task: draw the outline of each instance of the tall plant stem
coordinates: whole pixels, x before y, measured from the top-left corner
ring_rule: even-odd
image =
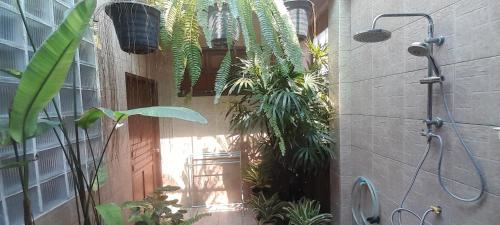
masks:
[[[29,198],[29,163],[27,163],[26,158],[27,151],[24,131],[23,127],[23,133],[22,137],[23,143],[22,167],[20,167],[20,172],[19,176],[20,176],[23,194],[23,199],[24,221],[25,225],[33,225],[34,223],[33,219],[31,206],[31,202]],[[27,22],[21,5],[20,0],[16,0],[17,5],[25,27],[27,32],[28,39],[33,47],[35,46],[31,35],[28,29]],[[16,154],[16,159],[19,163],[19,155],[18,150],[15,150]],[[15,145],[15,149],[17,149],[16,143]]]
[[[87,189],[90,189],[82,170],[80,161],[79,146],[77,142],[77,156],[75,157],[74,151],[71,145],[71,141],[63,124],[63,120],[58,107],[54,99],[52,99],[52,103],[57,113],[58,118],[61,124],[60,127],[66,141],[69,147],[69,153],[64,149],[64,145],[61,140],[56,130],[54,129],[59,142],[62,147],[71,170],[74,183],[75,195],[76,193],[76,187],[78,187],[78,196],[80,196],[80,203],[82,207],[82,212],[84,215],[84,221],[85,225],[90,225],[90,220],[88,210],[88,204],[86,204],[86,192],[84,184],[86,184]],[[28,182],[21,182],[26,184],[23,185],[23,195],[24,199],[23,202],[25,213],[25,224],[30,225],[34,224],[32,220],[31,209],[31,205],[28,193]],[[36,52],[36,47],[28,27],[27,21],[22,7],[21,6],[20,0],[16,0],[17,5],[25,28],[28,39],[34,52]],[[24,170],[20,175],[22,180],[29,180],[29,169],[27,163]],[[25,143],[23,143],[23,160],[26,160],[26,150]],[[80,212],[77,201],[78,223],[81,224],[80,218]],[[75,129],[77,139],[78,141],[78,130]],[[49,116],[45,109],[46,116]],[[27,219],[29,213],[29,222]],[[69,156],[73,156],[71,160]]]

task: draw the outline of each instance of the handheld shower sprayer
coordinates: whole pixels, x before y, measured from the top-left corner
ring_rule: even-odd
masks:
[[[424,42],[414,42],[408,48],[408,52],[415,56],[422,57],[426,57],[428,61],[428,76],[420,80],[420,84],[426,84],[428,92],[427,97],[427,117],[424,121],[428,130],[423,131],[422,135],[427,137],[427,145],[426,150],[416,169],[405,194],[398,208],[393,211],[391,215],[391,221],[392,225],[403,225],[402,213],[404,212],[415,217],[420,221],[420,225],[426,224],[426,217],[431,213],[437,216],[441,214],[441,207],[437,206],[431,206],[424,213],[420,215],[413,211],[404,207],[407,198],[413,187],[424,162],[428,157],[432,141],[437,140],[439,147],[439,155],[437,176],[440,185],[445,192],[454,199],[465,202],[471,202],[478,201],[483,195],[485,191],[485,181],[481,170],[477,162],[473,157],[472,151],[465,142],[458,129],[456,123],[450,110],[445,95],[443,85],[444,78],[441,74],[440,68],[433,56],[433,49],[434,45],[439,46],[444,43],[444,37],[434,37],[434,24],[430,15],[422,13],[402,13],[398,14],[382,14],[374,18],[372,25],[372,29],[353,35],[354,40],[361,42],[369,43],[385,41],[391,38],[391,31],[376,28],[376,24],[379,19],[385,17],[423,17],[427,19],[428,23],[428,35]],[[451,192],[448,188],[442,174],[442,167],[444,147],[444,143],[442,137],[433,132],[433,128],[440,128],[443,124],[443,120],[437,117],[433,117],[433,84],[439,84],[445,110],[453,131],[458,138],[465,152],[472,163],[475,171],[479,178],[480,184],[480,189],[477,195],[469,198],[459,196]]]

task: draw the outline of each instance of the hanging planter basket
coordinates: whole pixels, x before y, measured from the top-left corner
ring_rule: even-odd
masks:
[[[222,7],[216,5],[210,6],[208,11],[209,19],[209,26],[212,31],[211,42],[213,46],[218,47],[225,47],[227,44],[227,37],[228,21],[231,19],[229,9],[227,4],[223,4]],[[238,26],[235,27],[236,37],[239,32]]]
[[[295,27],[298,39],[301,41],[305,40],[307,38],[309,31],[309,20],[311,17],[313,8],[311,2],[307,0],[290,0],[285,2],[285,6],[287,7],[292,23]]]
[[[161,12],[155,8],[142,3],[128,2],[117,2],[109,4],[105,8],[106,14],[112,19],[119,42],[121,49],[127,53],[142,54],[148,54],[158,49],[159,28]]]

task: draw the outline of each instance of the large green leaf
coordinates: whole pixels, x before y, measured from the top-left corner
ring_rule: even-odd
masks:
[[[10,116],[9,132],[15,141],[20,142],[35,133],[37,128],[36,124],[39,113],[51,100],[59,91],[63,84],[69,69],[73,61],[73,57],[92,16],[96,5],[96,0],[82,0],[72,9],[58,29],[52,33],[33,57],[22,77],[15,95]]]
[[[121,208],[117,205],[113,203],[108,203],[110,204],[104,204],[96,206],[96,209],[99,214],[107,225],[123,225],[124,223],[122,216]]]
[[[95,122],[101,118],[105,116],[113,120],[118,122],[124,120],[130,116],[139,115],[151,117],[168,118],[174,118],[204,124],[209,123],[202,115],[197,112],[187,108],[181,107],[153,106],[155,107],[150,107],[134,109],[123,111],[113,111],[109,109],[101,108],[92,108],[85,112],[77,121],[78,126],[82,128],[87,128]]]
[[[26,137],[27,139],[38,136],[58,126],[59,126],[60,122],[43,119],[40,119],[37,124],[35,133],[33,135]],[[12,138],[9,132],[8,126],[8,122],[5,120],[0,120],[0,147],[6,146],[12,144]]]

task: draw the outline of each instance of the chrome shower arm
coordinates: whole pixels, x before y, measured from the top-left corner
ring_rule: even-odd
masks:
[[[429,39],[433,38],[434,27],[434,23],[433,20],[430,15],[423,13],[390,13],[388,14],[381,14],[375,17],[372,23],[372,29],[374,29],[376,28],[376,24],[379,19],[385,17],[423,17],[427,19],[428,21],[428,31]]]

